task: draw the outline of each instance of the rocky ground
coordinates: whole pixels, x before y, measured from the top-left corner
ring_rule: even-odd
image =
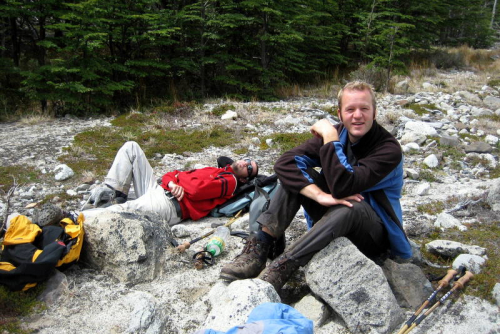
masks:
[[[452,229],[460,241],[459,232],[477,224],[498,224],[500,217],[492,208],[498,199],[488,198],[498,167],[499,138],[500,94],[496,87],[489,87],[471,72],[444,73],[430,79],[414,91],[409,80],[399,83],[399,95],[385,94],[378,97],[378,120],[399,139],[405,152],[405,169],[407,176],[402,201],[406,232],[419,247],[422,239],[428,238],[435,228]],[[26,318],[26,326],[41,333],[76,330],[100,332],[130,333],[134,332],[155,333],[163,332],[190,333],[197,329],[220,325],[221,322],[207,320],[214,308],[211,299],[216,290],[223,288],[217,278],[220,267],[238,253],[242,245],[239,238],[232,237],[225,253],[219,257],[215,266],[197,272],[190,264],[191,253],[180,255],[169,252],[162,259],[162,275],[131,284],[105,271],[98,271],[85,260],[65,272],[64,287],[59,293],[61,297],[46,300],[49,306],[43,313]],[[32,211],[25,206],[63,189],[75,197],[66,205],[76,211],[85,201],[88,189],[81,187],[81,174],[63,182],[54,180],[54,171],[63,147],[70,145],[75,134],[89,128],[100,126],[110,126],[109,119],[77,119],[69,117],[37,124],[0,123],[0,159],[3,166],[23,164],[34,166],[44,176],[39,183],[21,185],[10,199],[9,213],[16,211],[30,216]],[[317,98],[301,98],[271,103],[233,103],[237,117],[222,121],[236,128],[250,128],[263,136],[279,132],[303,132],[318,119],[331,116],[326,112],[334,107],[335,101]],[[164,155],[155,170],[158,175],[167,170],[183,168],[187,162],[194,167],[214,165],[218,155],[238,156],[232,147],[207,149],[202,152],[185,155]],[[465,321],[470,331],[494,333],[500,331],[498,307],[474,298],[474,302],[460,299],[457,305],[473,305],[481,310],[477,313],[488,317],[479,328],[471,318]],[[190,239],[211,229],[211,225],[227,221],[219,218],[208,218],[198,222],[186,222],[173,229],[170,233],[179,240]],[[271,149],[261,152],[258,137],[247,143],[248,155],[258,160],[264,173],[271,174],[273,163],[279,155],[279,148],[271,143]],[[330,320],[315,323],[316,331],[322,333],[342,333],[353,329],[344,322],[331,320],[339,316],[330,316]],[[174,120],[190,127],[204,126],[207,112],[218,104],[207,104],[191,118]],[[283,302],[296,302],[310,291],[307,285],[299,283],[298,287],[288,287],[281,297]],[[463,81],[465,77],[474,82],[474,89],[445,92],[440,88],[443,82]],[[289,243],[305,231],[305,218],[299,213],[286,239]],[[457,325],[450,326],[440,325],[423,327],[419,333],[431,333],[437,329],[442,333],[453,333]],[[425,105],[427,110],[421,114],[407,108],[411,104]],[[453,150],[443,149],[443,140],[447,146],[466,153],[457,161]],[[421,209],[432,206],[439,202],[444,206],[438,211]],[[452,310],[462,318],[470,316],[457,307]],[[6,196],[0,203],[0,212],[6,212]],[[226,330],[234,324],[234,318],[224,326],[215,329]],[[65,320],[70,313],[79,315],[78,320]],[[246,219],[234,226],[244,231]],[[302,270],[296,279],[301,282],[305,274]],[[491,238],[498,241],[500,236],[493,234]],[[111,312],[110,308],[121,312]]]

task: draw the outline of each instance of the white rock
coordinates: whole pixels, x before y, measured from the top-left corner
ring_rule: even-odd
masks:
[[[423,85],[421,86],[425,89],[429,89],[437,87],[436,86],[428,82],[425,82],[421,84]]]
[[[423,160],[423,163],[430,168],[434,168],[438,167],[439,163],[437,156],[433,154],[432,154],[428,156]]]
[[[269,138],[270,139],[266,139],[266,143],[269,147],[273,147],[274,146],[274,142],[273,139]]]
[[[59,181],[63,181],[68,179],[74,176],[74,171],[68,166],[64,164],[59,164],[61,165],[57,165],[54,170],[55,176],[55,180]]]
[[[460,230],[463,231],[467,230],[467,227],[461,224],[460,221],[448,213],[442,212],[443,213],[439,214],[435,222],[434,221],[434,226],[440,228],[445,229],[449,228],[456,227]]]
[[[245,280],[237,280],[228,285],[224,282],[220,281],[214,285],[209,294],[209,300],[211,304],[210,312],[206,318],[203,327],[221,331],[226,331],[232,327],[246,323],[249,313],[257,306],[266,302],[282,302],[272,285],[259,279],[247,279]]]
[[[487,135],[485,138],[485,142],[491,145],[495,145],[499,142],[499,138],[495,136],[491,135]]]
[[[235,111],[229,110],[227,110],[224,115],[221,116],[221,119],[224,120],[230,119],[232,120],[236,120],[238,116],[238,115]]]
[[[294,308],[307,318],[313,321],[315,327],[322,326],[328,317],[330,313],[325,305],[321,302],[311,295],[307,295],[294,305],[293,306]]]
[[[414,180],[418,179],[419,175],[419,172],[417,170],[410,168],[406,168],[405,171],[408,177]]]
[[[430,242],[425,245],[426,250],[433,253],[448,257],[454,257],[460,254],[468,254],[481,256],[486,254],[486,249],[482,247],[473,245],[467,245],[459,242],[447,240],[435,240]]]
[[[435,128],[431,126],[427,123],[418,121],[410,121],[405,124],[405,131],[410,131],[423,134],[423,135],[428,136],[436,136],[437,132]]]
[[[481,269],[484,264],[486,260],[486,259],[480,256],[476,255],[464,254],[460,254],[454,261],[452,265],[452,266],[456,271],[460,266],[464,266],[470,271],[474,274],[478,274],[481,273]]]
[[[420,150],[420,146],[416,143],[412,142],[413,143],[409,143],[403,146],[403,152],[406,153],[414,151],[418,151]]]
[[[70,196],[77,196],[78,194],[75,190],[71,189],[70,189],[66,191],[66,194]]]
[[[261,144],[261,140],[257,137],[253,137],[252,136],[251,141],[254,145],[258,145],[257,146]]]
[[[415,194],[420,196],[424,196],[429,194],[430,188],[430,184],[427,182],[422,182],[424,183],[420,183],[415,189]]]
[[[484,104],[493,109],[497,109],[500,108],[500,98],[492,96],[488,96],[483,100]]]

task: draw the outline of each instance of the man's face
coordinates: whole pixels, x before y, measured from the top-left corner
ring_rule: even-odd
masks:
[[[240,160],[233,162],[231,166],[237,178],[242,182],[246,182],[247,178],[251,176],[253,176],[252,177],[256,175],[258,171],[257,169],[257,165],[255,161],[248,159],[243,159],[245,160]]]
[[[338,115],[349,133],[349,138],[352,143],[359,141],[371,128],[376,115],[376,110],[374,110],[372,98],[370,92],[367,90],[360,91],[356,90],[347,90],[343,92],[342,101],[342,109],[338,111]]]

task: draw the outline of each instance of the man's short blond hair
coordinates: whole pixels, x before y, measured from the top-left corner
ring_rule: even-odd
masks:
[[[344,91],[348,90],[352,90],[361,91],[368,90],[371,96],[372,100],[372,105],[375,112],[376,108],[376,103],[374,89],[372,85],[368,83],[361,81],[354,81],[347,83],[338,93],[338,109],[341,110],[342,106],[342,99]]]

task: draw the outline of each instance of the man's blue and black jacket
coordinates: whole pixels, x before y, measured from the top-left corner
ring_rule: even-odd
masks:
[[[321,138],[313,138],[301,145],[283,154],[278,160],[274,168],[284,188],[295,193],[299,193],[301,189],[313,183],[312,178],[307,174],[307,169],[313,167],[320,167],[332,196],[339,199],[356,194],[361,194],[379,216],[383,222],[387,230],[392,254],[404,258],[409,258],[412,254],[411,247],[402,226],[402,209],[399,201],[403,185],[403,156],[399,142],[374,120],[372,128],[357,142],[353,144],[349,141],[347,129],[341,124],[336,125],[339,135],[339,141],[324,143]]]

